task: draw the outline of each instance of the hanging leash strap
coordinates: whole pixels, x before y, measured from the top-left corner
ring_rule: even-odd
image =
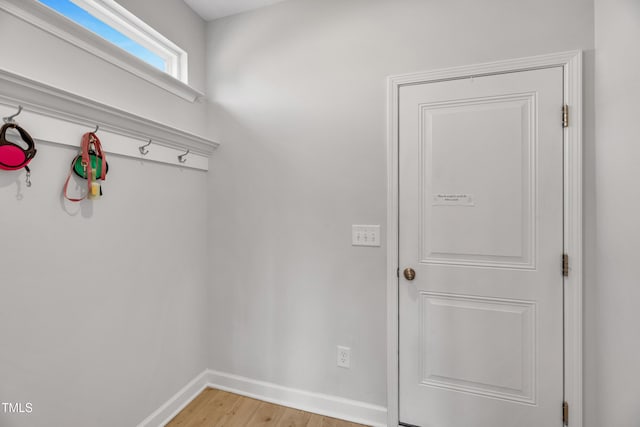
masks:
[[[105,180],[108,167],[105,154],[104,154],[100,140],[94,132],[84,133],[82,138],[81,149],[81,154],[75,157],[71,165],[70,171],[64,185],[64,196],[70,201],[75,202],[79,202],[89,197],[96,198],[102,195],[102,192],[99,180]],[[87,180],[87,191],[85,195],[80,198],[73,198],[68,196],[68,187],[71,177],[74,172]],[[82,168],[81,174],[76,167],[78,159],[80,160]],[[92,156],[95,160],[95,165],[92,161]]]

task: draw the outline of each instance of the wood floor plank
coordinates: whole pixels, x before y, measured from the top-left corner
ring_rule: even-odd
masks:
[[[208,408],[204,411],[199,412],[193,419],[193,424],[188,424],[184,427],[214,427],[218,421],[222,419],[233,407],[240,398],[240,396],[234,394],[223,392],[219,392],[209,403]]]
[[[337,419],[320,415],[314,414],[307,425],[307,427],[353,427],[355,426],[362,427],[361,425],[352,423],[351,422]]]
[[[249,398],[235,394],[214,389],[206,389],[189,404],[165,427],[365,427],[358,424],[306,412]]]
[[[219,390],[208,388],[204,390],[191,402],[175,417],[168,423],[166,427],[184,427],[189,423],[192,418],[202,411],[207,411],[210,402],[219,392]]]
[[[312,414],[309,421],[307,425],[307,427],[321,427],[322,425],[322,420],[323,416],[315,414]]]
[[[282,417],[277,425],[279,427],[306,427],[311,417],[310,413],[295,409],[291,408],[286,408],[284,412]]]
[[[216,423],[216,427],[243,427],[247,426],[249,421],[259,407],[261,403],[260,401],[253,399],[242,397],[226,415]]]
[[[258,427],[273,427],[277,426],[279,421],[283,414],[286,408],[266,402],[262,402],[249,421],[247,426]]]

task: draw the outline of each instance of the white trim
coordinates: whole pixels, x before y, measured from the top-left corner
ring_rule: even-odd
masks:
[[[165,425],[170,421],[181,411],[204,390],[209,386],[209,371],[205,370],[173,396],[159,408],[141,422],[137,427],[160,427]]]
[[[387,417],[386,408],[362,402],[339,397],[281,386],[276,384],[212,370],[207,370],[201,374],[137,426],[140,427],[162,427],[170,421],[192,400],[203,390],[209,387],[272,403],[309,412],[375,427],[385,427]]]
[[[309,412],[375,427],[381,427],[386,426],[387,415],[384,407],[330,395],[312,392],[286,387],[263,381],[259,381],[244,377],[210,370],[209,375],[211,387],[231,392],[245,396]]]
[[[570,265],[569,276],[565,278],[565,397],[570,409],[570,422],[572,427],[583,427],[583,258],[583,186],[582,103],[582,52],[574,52],[573,56],[567,58],[564,68],[565,76],[565,102],[569,107],[569,125],[565,130],[565,167],[564,220],[565,232],[564,237],[565,251],[569,255]]]
[[[399,425],[399,320],[398,316],[399,292],[399,206],[398,175],[399,171],[398,134],[399,93],[400,82],[398,81],[399,77],[388,77],[388,105],[387,110],[388,118],[387,131],[387,231],[386,235],[387,257],[387,394],[388,426],[393,427]]]
[[[194,102],[206,95],[177,78],[158,69],[72,21],[35,0],[0,0],[0,8],[25,22],[38,28],[89,53],[101,58],[126,71],[141,78],[190,102]],[[179,61],[185,66],[186,54],[180,57]],[[186,80],[186,77],[179,75]]]
[[[105,152],[208,171],[209,157],[218,146],[216,142],[127,112],[0,69],[0,118],[16,113],[19,104],[25,109],[15,120],[29,132],[36,140],[79,147],[81,135],[99,125],[99,136],[106,135],[102,140]],[[138,147],[146,143],[150,138],[153,142],[146,157],[140,154]],[[186,163],[179,163],[177,156],[190,149]]]
[[[569,403],[571,427],[583,427],[582,369],[583,359],[582,334],[583,329],[582,320],[583,255],[582,250],[582,54],[579,50],[546,55],[436,70],[388,77],[388,157],[387,170],[388,178],[387,201],[387,338],[388,345],[387,366],[388,426],[398,426],[399,421],[398,358],[398,300],[399,280],[397,276],[398,268],[398,172],[398,100],[399,88],[403,85],[414,84],[515,71],[560,66],[564,69],[564,101],[570,108],[569,127],[565,129],[564,174],[564,234],[565,250],[571,261],[570,275],[565,280],[564,320],[565,346],[565,399]]]

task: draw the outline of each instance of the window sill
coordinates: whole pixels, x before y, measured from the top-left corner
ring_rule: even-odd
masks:
[[[204,97],[203,93],[164,72],[159,70],[80,26],[35,0],[0,0],[0,9],[75,46],[103,59],[118,67],[147,81],[187,101],[194,102]]]

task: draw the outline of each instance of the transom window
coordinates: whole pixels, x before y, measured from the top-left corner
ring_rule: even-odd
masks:
[[[37,0],[79,25],[96,34],[145,62],[185,83],[188,83],[187,62],[187,53],[113,0]]]

